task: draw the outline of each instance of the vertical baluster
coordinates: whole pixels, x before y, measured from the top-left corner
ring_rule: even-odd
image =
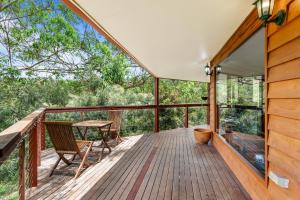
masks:
[[[80,115],[81,121],[84,121],[85,117],[85,113],[84,112],[80,112]]]
[[[154,89],[154,97],[155,113],[155,132],[159,132],[160,128],[159,127],[159,78],[155,78]]]
[[[42,137],[46,137],[44,136],[46,135],[42,134],[42,130],[43,122],[44,121],[43,118],[44,115],[42,113],[42,116],[38,119],[37,126],[37,146],[38,156],[37,158],[38,166],[42,165],[41,164],[41,153],[43,146],[43,141],[45,141],[45,138]]]
[[[207,106],[206,107],[206,124],[209,125],[210,125],[210,111],[209,107],[210,101],[210,94],[211,96],[210,91],[210,85],[208,82],[207,88],[208,92],[207,96],[208,98],[206,102],[205,103],[209,105]]]
[[[37,185],[38,167],[39,148],[38,147],[38,133],[37,124],[30,130],[29,137],[29,173],[30,183],[30,187],[36,187]]]
[[[187,105],[185,108],[185,128],[188,128],[189,126],[189,108]]]
[[[26,141],[22,140],[19,145],[19,199],[21,200],[25,200],[25,142]]]
[[[220,129],[220,124],[221,126],[220,121],[220,106],[218,105],[216,105],[216,128],[217,130]]]
[[[41,142],[41,150],[45,150],[46,146],[46,138],[45,140],[46,135],[44,122],[46,117],[45,114],[45,112],[44,112],[41,117],[40,122],[40,126],[39,130],[40,128]]]

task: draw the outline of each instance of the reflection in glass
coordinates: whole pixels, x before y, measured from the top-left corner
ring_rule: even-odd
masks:
[[[217,79],[218,124],[219,132],[226,140],[233,147],[256,168],[264,175],[264,102],[263,97],[264,91],[263,82],[264,84],[263,76],[250,76],[244,77],[225,74],[220,74]]]

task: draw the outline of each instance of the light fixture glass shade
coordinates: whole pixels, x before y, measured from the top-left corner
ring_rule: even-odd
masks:
[[[216,68],[216,73],[219,74],[222,72],[222,67],[219,65],[217,65]]]
[[[206,65],[205,67],[205,71],[206,75],[211,75],[211,70],[209,65]]]
[[[259,18],[264,19],[262,20],[266,20],[272,16],[272,14],[274,6],[274,0],[258,0],[253,4],[256,5],[258,13]]]
[[[272,15],[273,14],[274,4],[275,0],[270,0],[270,10],[269,14]]]
[[[257,1],[255,4],[257,8],[258,13],[258,17],[261,18],[262,14],[261,4],[260,1]]]

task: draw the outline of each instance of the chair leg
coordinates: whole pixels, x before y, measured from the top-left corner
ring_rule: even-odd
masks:
[[[123,140],[118,132],[117,136],[116,141],[117,139],[117,144],[121,143],[122,141],[123,143]]]
[[[90,166],[88,165],[90,165],[87,159],[88,157],[88,155],[92,147],[93,143],[91,143],[85,153],[83,157],[82,158],[82,154],[80,152],[79,155],[82,159],[82,160],[78,169],[75,176],[75,179],[79,176],[80,172],[84,165]]]
[[[76,157],[77,154],[74,154],[71,160],[72,161],[74,161]]]
[[[52,176],[55,169],[58,165],[61,160],[61,157],[58,158],[58,159],[51,170],[51,173],[50,171],[49,177],[51,177]]]
[[[59,154],[60,158],[68,165],[71,165],[72,164],[69,160],[65,158],[63,154]]]
[[[110,147],[106,141],[104,140],[103,139],[104,146],[102,150],[103,150],[102,153],[104,150],[104,148],[108,148],[110,153],[112,151]]]

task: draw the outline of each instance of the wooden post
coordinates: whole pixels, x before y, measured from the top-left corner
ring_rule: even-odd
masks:
[[[154,97],[155,113],[155,118],[154,127],[155,125],[154,130],[155,132],[159,132],[159,78],[155,78],[154,85]]]
[[[218,131],[217,130],[217,119],[218,121],[216,114],[217,116],[217,112],[216,95],[216,79],[215,66],[214,68],[212,76],[211,74],[210,83],[210,100],[209,104],[210,110],[210,129],[214,132]]]
[[[37,146],[38,150],[37,148],[38,154],[38,166],[41,166],[41,152],[45,147],[45,129],[43,129],[44,123],[43,125],[44,117],[44,112],[41,117],[38,119],[37,126]],[[44,144],[42,144],[43,142]]]
[[[189,108],[187,105],[185,108],[185,128],[188,128],[189,126]]]
[[[21,200],[25,200],[25,142],[26,141],[22,140],[19,145],[19,199]]]
[[[220,129],[220,124],[221,126],[220,121],[220,108],[217,104],[216,106],[216,130]]]
[[[45,150],[46,146],[46,138],[45,140],[46,135],[44,122],[45,120],[45,113],[43,113],[43,114],[40,121],[40,133],[41,137],[40,135],[41,141],[41,150]]]
[[[84,121],[85,116],[84,118],[85,114],[84,112],[80,112],[80,115],[81,121]]]
[[[39,148],[38,147],[38,129],[37,125],[30,130],[29,137],[29,173],[30,187],[35,187],[37,186],[38,166]]]
[[[207,91],[208,95],[207,96],[208,98],[206,103],[209,105],[205,108],[207,109],[207,114],[206,112],[207,116],[206,114],[207,121],[207,125],[210,125],[210,111],[209,107],[210,101],[210,83],[208,83],[207,87],[208,93]]]

